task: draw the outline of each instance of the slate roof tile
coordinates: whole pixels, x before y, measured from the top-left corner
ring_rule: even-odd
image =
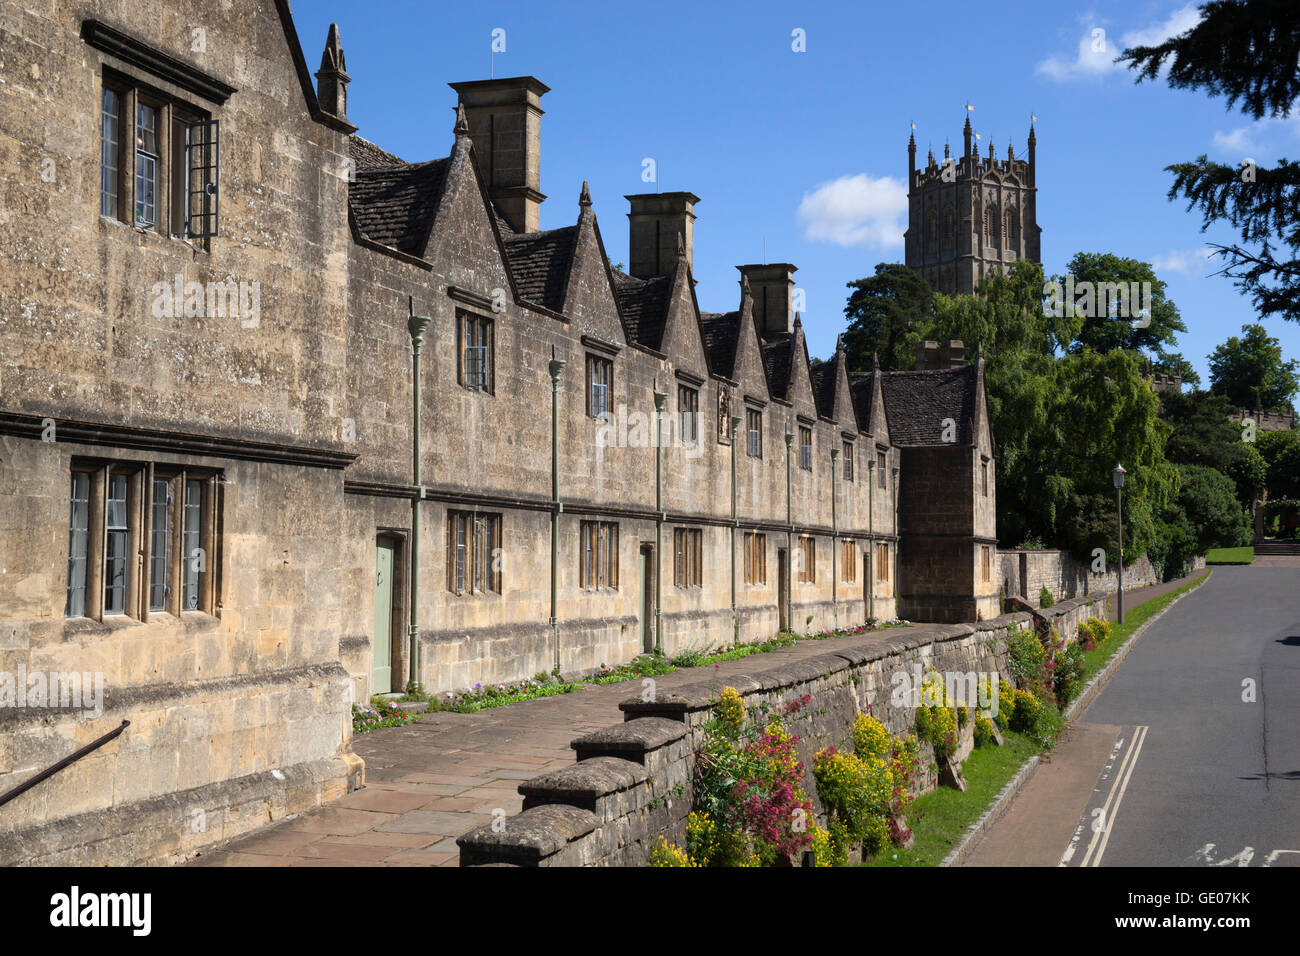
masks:
[[[810,375],[815,404],[819,416],[827,418],[833,418],[835,413],[835,392],[837,377],[836,373],[837,367],[835,360],[829,360],[815,365],[810,368]]]
[[[976,366],[970,365],[963,368],[912,372],[888,372],[882,376],[882,391],[892,444],[900,446],[930,446],[943,444],[943,421],[951,418],[956,426],[956,445],[972,445],[974,440],[971,426],[976,407],[978,378]]]
[[[562,311],[566,284],[575,247],[578,227],[574,226],[526,234],[503,233],[502,237],[509,263],[520,298],[556,312]]]
[[[421,256],[432,226],[446,176],[449,160],[445,158],[422,163],[363,167],[358,163],[354,179],[349,185],[349,204],[358,227],[363,235],[374,241],[412,255]]]
[[[770,395],[774,398],[788,399],[793,353],[794,336],[764,340],[762,347],[763,364],[767,377]]]
[[[705,347],[711,371],[730,379],[735,379],[735,363],[740,333],[741,316],[739,310],[726,313],[701,313],[700,317]]]
[[[643,278],[631,277],[618,270],[613,270],[615,288],[628,337],[646,347],[661,351],[667,320],[672,284],[672,275]]]

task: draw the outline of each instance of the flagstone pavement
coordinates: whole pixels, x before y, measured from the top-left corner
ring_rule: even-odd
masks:
[[[239,866],[458,866],[459,852],[455,838],[491,820],[494,809],[512,815],[522,810],[519,782],[573,763],[572,739],[621,721],[618,703],[641,693],[639,680],[607,685],[587,685],[569,694],[522,702],[468,714],[435,711],[406,726],[372,731],[354,738],[353,749],[366,763],[366,786],[320,808],[294,816],[200,854],[190,865]],[[729,677],[897,636],[898,630],[885,630],[822,641],[804,641],[793,646],[703,668],[686,668],[655,678],[658,691],[713,678],[723,687]],[[1183,582],[1134,591],[1126,602],[1131,608]]]

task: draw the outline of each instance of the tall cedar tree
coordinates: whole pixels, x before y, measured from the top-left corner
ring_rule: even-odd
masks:
[[[1168,66],[1167,82],[1176,89],[1204,89],[1210,96],[1221,96],[1253,119],[1289,117],[1300,91],[1300,21],[1294,0],[1215,0],[1200,6],[1201,19],[1195,27],[1160,44],[1128,48],[1119,59],[1138,72],[1137,81],[1158,79],[1162,68]],[[1204,153],[1194,161],[1166,167],[1175,177],[1168,198],[1185,198],[1190,209],[1199,207],[1203,218],[1202,231],[1223,220],[1240,230],[1241,242],[1230,245],[1214,244],[1224,264],[1221,273],[1235,280],[1239,289],[1251,296],[1258,313],[1300,322],[1300,164],[1281,158],[1274,168],[1255,167],[1244,159],[1238,166],[1210,162]]]
[[[882,370],[908,370],[913,367],[915,346],[921,339],[918,330],[927,324],[934,314],[934,294],[925,279],[912,269],[900,263],[881,263],[875,266],[875,275],[848,283],[851,292],[845,309],[848,325],[843,339],[850,368],[855,371],[869,371],[873,366],[873,356],[878,356]]]

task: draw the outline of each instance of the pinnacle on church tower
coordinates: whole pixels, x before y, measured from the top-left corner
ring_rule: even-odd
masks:
[[[987,275],[1004,273],[1017,259],[1041,264],[1041,230],[1036,221],[1036,132],[1031,122],[1025,158],[1017,158],[1014,144],[1007,143],[1004,160],[999,160],[994,141],[987,141],[987,155],[979,147],[985,142],[974,131],[968,109],[963,128],[964,153],[955,167],[937,166],[931,149],[927,168],[918,172],[913,164],[908,193],[908,227],[905,233],[905,263],[919,273],[935,291],[948,295],[973,294]],[[952,150],[945,142],[943,158],[948,161]],[[913,149],[914,137],[909,139],[909,152]]]

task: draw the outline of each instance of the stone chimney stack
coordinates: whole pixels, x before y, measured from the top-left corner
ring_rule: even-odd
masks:
[[[346,120],[347,96],[347,86],[351,79],[347,72],[337,24],[333,22],[329,28],[326,45],[322,55],[320,68],[315,75],[318,81],[317,97],[321,109],[341,119]]]
[[[540,122],[544,112],[540,107],[540,98],[550,89],[534,77],[526,76],[448,84],[457,92],[466,116],[478,168],[491,198],[514,230],[521,233],[537,232],[540,227],[540,205],[546,198],[540,191]]]
[[[798,268],[788,263],[742,265],[737,268],[748,281],[754,301],[754,313],[760,335],[765,338],[792,334],[794,314],[793,302],[794,286],[793,274]]]
[[[671,273],[678,258],[678,242],[680,236],[688,266],[693,267],[693,224],[696,218],[692,208],[701,200],[690,192],[631,194],[624,197],[630,202],[629,223],[629,274],[639,279]]]

